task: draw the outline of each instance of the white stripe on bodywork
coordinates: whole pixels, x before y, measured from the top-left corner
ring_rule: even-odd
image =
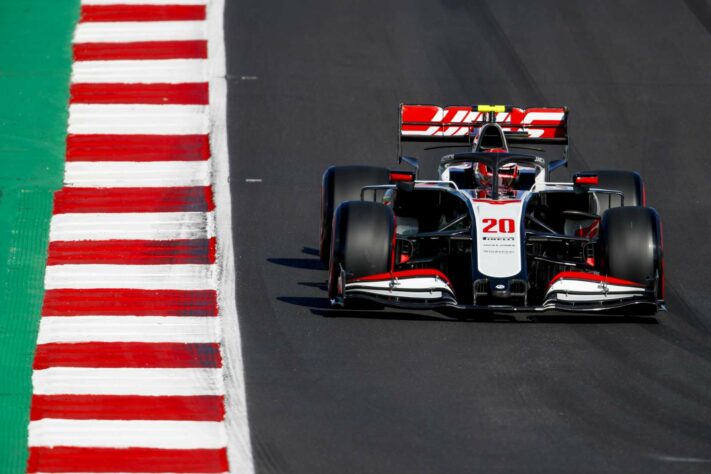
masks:
[[[205,134],[209,132],[208,107],[191,105],[114,105],[73,104],[69,108],[69,122],[68,133],[73,134]]]
[[[346,288],[352,285],[356,285],[360,287],[366,286],[371,288],[386,289],[392,288],[397,289],[401,289],[424,290],[432,288],[443,289],[449,289],[448,285],[443,279],[429,276],[423,276],[421,277],[413,277],[391,280],[357,281],[353,281],[346,284]]]
[[[167,59],[163,60],[144,60],[80,61],[74,62],[71,79],[73,83],[182,83],[205,82],[207,78],[207,62],[203,59]]]
[[[65,186],[72,187],[175,187],[210,186],[209,161],[176,161],[174,162],[67,162],[65,168]]]
[[[544,300],[548,300],[552,293],[557,292],[556,297],[559,301],[574,302],[586,302],[603,301],[634,298],[644,294],[644,288],[639,287],[609,284],[602,282],[562,278],[554,283],[547,291]],[[567,292],[576,293],[571,294]]]
[[[160,41],[206,40],[206,22],[202,21],[140,21],[138,22],[93,22],[79,23],[75,31],[73,43],[118,43]]]
[[[86,447],[121,448],[137,447],[142,448],[175,449],[220,449],[226,446],[226,437],[223,423],[211,421],[138,420],[88,420],[48,418],[30,422],[29,427],[29,446],[63,446]]]
[[[363,292],[379,296],[380,296],[415,299],[435,299],[442,298],[443,292],[438,290],[426,291],[425,290],[408,292],[404,291],[377,289],[351,288],[346,288],[346,297],[349,291],[356,292]]]
[[[47,266],[45,274],[45,289],[76,289],[121,288],[161,290],[198,290],[215,289],[215,284],[213,272],[214,265],[187,264],[169,265],[140,265],[69,264],[65,265],[53,265]]]
[[[415,278],[407,278],[394,280],[358,281],[345,284],[345,292],[347,297],[349,291],[356,292],[365,292],[373,295],[417,299],[428,299],[441,298],[444,293],[454,295],[448,284],[440,278],[432,277],[417,277]]]
[[[167,212],[165,213],[79,213],[57,214],[52,217],[50,227],[50,241],[107,240],[114,239],[165,240],[194,239],[214,237],[214,212]]]
[[[211,343],[220,342],[220,328],[218,319],[213,317],[189,317],[185,316],[175,317],[147,316],[94,316],[48,317],[41,318],[37,344],[61,343],[100,342],[140,342],[163,343]]]
[[[172,368],[168,369],[140,368],[88,368],[54,367],[33,372],[32,381],[35,394],[44,395],[71,394],[82,395],[86,394],[105,395],[187,396],[210,395],[224,395],[223,376],[222,369],[210,368]]]

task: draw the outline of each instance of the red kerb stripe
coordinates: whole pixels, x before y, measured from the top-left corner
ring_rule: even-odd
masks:
[[[64,188],[55,194],[54,203],[54,214],[69,213],[119,213],[142,212],[206,212],[215,209],[210,186],[200,187],[133,188]]]
[[[163,83],[142,84],[98,83],[77,83],[71,85],[71,103],[102,104],[169,104],[192,105],[208,105],[208,83],[204,83],[179,83],[175,84]]]
[[[28,473],[45,472],[65,473],[70,472],[121,472],[132,473],[137,472],[204,473],[220,473],[228,471],[228,465],[226,449],[196,449],[192,450],[182,449],[128,448],[123,449],[103,448],[82,448],[57,446],[59,447],[29,447]]]
[[[42,312],[43,316],[71,316],[94,315],[119,316],[124,315],[147,316],[217,316],[217,298],[215,290],[146,290],[124,289],[56,289],[58,290],[46,290]]]
[[[125,368],[218,368],[222,366],[219,345],[215,343],[157,343],[135,342],[89,342],[85,343],[50,343],[37,345],[33,367],[35,371],[53,367]]]
[[[205,20],[205,5],[118,5],[82,5],[80,22],[110,22],[133,21],[170,21]]]
[[[189,421],[222,421],[224,417],[224,398],[220,396],[154,396],[114,395],[32,395],[31,420],[38,420],[44,418],[67,419],[128,420],[166,420]]]
[[[66,161],[198,161],[207,160],[210,156],[209,135],[203,135],[74,135],[70,134],[67,139]]]
[[[147,240],[72,241],[52,241],[49,245],[48,265],[73,264],[135,264],[139,265],[162,264],[210,264],[215,262],[215,238],[209,239],[190,239],[161,241]]]
[[[105,60],[150,60],[173,59],[207,59],[207,40],[187,40],[185,41],[161,41],[118,43],[81,43],[73,45],[73,52],[75,61]]]

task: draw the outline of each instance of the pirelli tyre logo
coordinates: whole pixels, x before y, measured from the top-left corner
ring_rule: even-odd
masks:
[[[485,241],[514,241],[515,239],[516,238],[512,236],[510,237],[483,237],[482,240]]]

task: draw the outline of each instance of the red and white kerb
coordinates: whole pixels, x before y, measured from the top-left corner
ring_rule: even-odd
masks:
[[[220,473],[229,471],[226,447],[222,341],[215,275],[216,247],[211,171],[206,0],[82,0],[81,18],[75,32],[64,187],[55,197],[45,282],[46,291],[34,365],[28,472],[133,472]]]

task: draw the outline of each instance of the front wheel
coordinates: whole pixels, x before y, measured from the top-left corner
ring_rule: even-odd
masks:
[[[655,286],[658,300],[663,298],[663,254],[660,216],[654,209],[642,207],[619,207],[606,210],[602,215],[599,244],[600,250],[600,269],[602,274],[630,281],[650,287]]]
[[[328,294],[332,302],[343,296],[345,281],[344,275],[349,279],[384,273],[391,269],[393,254],[393,241],[395,226],[394,216],[391,208],[383,204],[364,201],[347,201],[338,206],[335,212],[333,222],[333,234],[330,257]]]

